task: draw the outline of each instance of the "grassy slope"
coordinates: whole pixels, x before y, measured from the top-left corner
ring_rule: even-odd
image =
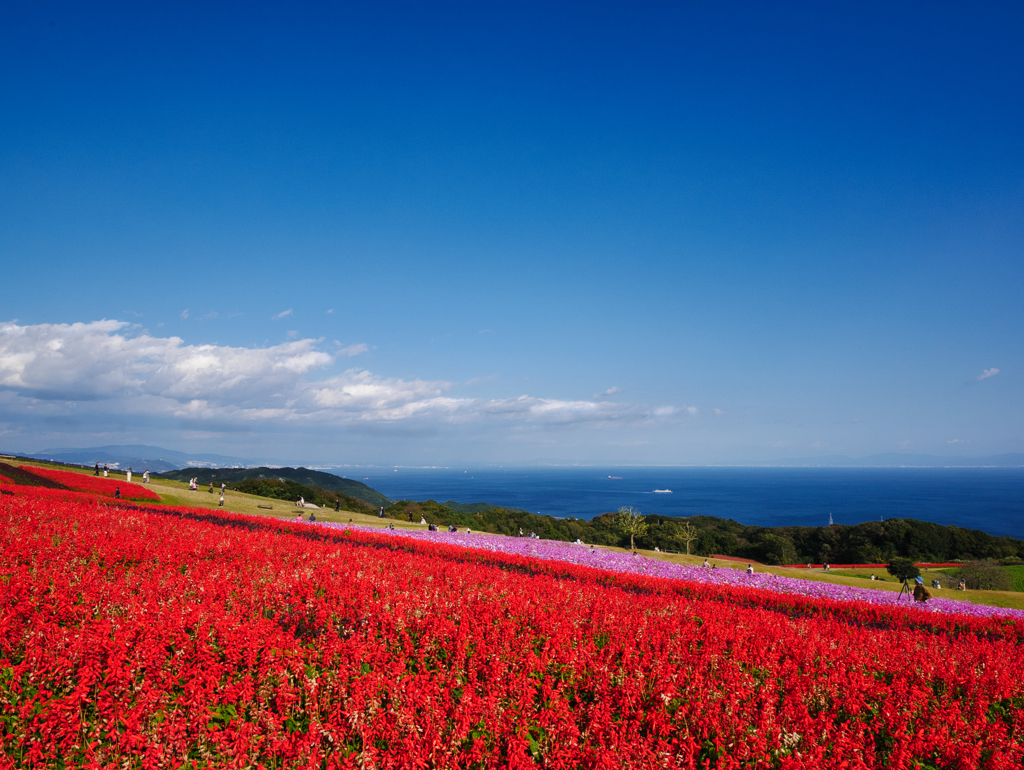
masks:
[[[1014,590],[1018,592],[1024,592],[1024,565],[1014,565],[1012,566],[1004,567],[1011,575],[1014,582]]]
[[[898,592],[902,586],[883,570],[839,570],[826,573],[821,570],[791,569],[755,564],[755,570],[794,578],[839,584],[855,587]],[[153,479],[149,486],[166,505],[218,508],[219,490],[211,494],[204,488],[191,493],[186,482]],[[224,510],[294,520],[299,510],[287,502],[229,491],[226,496]],[[943,598],[1016,609],[1024,609],[1024,593],[992,591],[944,591],[938,592]],[[392,523],[397,529],[420,530],[427,528],[415,523],[345,511],[338,512],[318,508],[315,512],[318,521],[345,523],[350,521],[355,524],[382,528]],[[643,556],[686,565],[701,565],[705,557],[647,551],[639,551]],[[722,559],[713,561],[720,568],[745,569],[748,562]],[[42,467],[58,467],[64,471],[77,469],[40,462],[26,462],[21,464]],[[110,477],[123,479],[125,474],[112,472]],[[133,474],[133,482],[141,482],[141,474]],[[874,582],[868,579],[873,572],[879,580]],[[303,518],[308,519],[310,509],[303,511]],[[257,505],[271,505],[272,509],[258,508]],[[624,551],[629,549],[609,548],[609,550]],[[91,475],[91,471],[81,471],[86,475]]]

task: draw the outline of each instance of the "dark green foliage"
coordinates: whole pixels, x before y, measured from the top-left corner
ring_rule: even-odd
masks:
[[[697,540],[690,552],[702,555],[721,554],[772,563],[884,564],[900,556],[919,562],[949,562],[963,560],[1018,558],[1024,555],[1024,542],[1007,537],[996,537],[981,531],[914,520],[892,519],[882,522],[868,522],[852,526],[838,525],[823,527],[760,527],[712,517],[693,516],[688,519],[697,534]],[[663,524],[669,521],[681,526],[684,520],[647,515],[650,531],[645,538],[637,540],[640,547],[685,552],[685,546],[671,537],[672,528]]]
[[[302,485],[290,480],[264,479],[253,478],[227,484],[228,489],[244,493],[293,502],[300,496],[306,501],[321,507],[334,508],[336,503],[340,501],[340,508],[349,511],[370,514],[377,513],[378,509],[362,501],[344,494],[329,491],[319,488]]]
[[[920,575],[920,571],[911,559],[903,558],[895,558],[886,568],[888,573],[900,581],[904,581],[914,579]]]
[[[1013,575],[1005,568],[993,562],[970,562],[960,567],[954,575],[955,578],[964,580],[968,589],[975,590],[996,590],[1007,591],[1013,589],[1014,582]]]
[[[457,512],[464,513],[474,513],[483,511],[492,510],[498,507],[492,504],[483,502],[464,504],[453,501],[446,501],[443,506]],[[502,510],[513,511],[520,513],[528,513],[527,511],[520,509],[505,508]]]
[[[521,527],[525,536],[531,531],[543,538],[567,541],[583,540],[589,543],[617,545],[620,537],[617,533],[594,532],[590,522],[573,518],[559,519],[534,514],[518,509],[509,509],[491,506],[484,510],[459,511],[433,500],[423,502],[399,501],[384,509],[386,517],[419,523],[422,516],[428,523],[442,526],[453,525],[463,528],[468,527],[474,531],[517,536]]]
[[[223,483],[231,484],[251,479],[260,479],[290,481],[309,488],[316,488],[330,492],[340,493],[344,496],[358,499],[371,506],[387,506],[392,502],[382,494],[361,482],[340,477],[333,474],[302,468],[261,468],[190,468],[151,475],[158,477],[182,481],[197,478],[200,485],[207,485],[212,481],[216,487]]]

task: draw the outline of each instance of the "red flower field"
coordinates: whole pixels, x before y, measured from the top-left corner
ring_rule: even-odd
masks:
[[[0,498],[0,744],[8,767],[315,767],[412,768],[439,767],[664,768],[1019,768],[1024,761],[1024,663],[1020,654],[1024,628],[1006,619],[969,618],[626,575],[391,536],[337,531],[210,511],[59,499],[54,491],[22,487]]]
[[[115,479],[98,477],[76,472],[58,470],[47,468],[31,467],[22,465],[21,469],[57,482],[70,489],[113,498],[116,489],[120,487],[121,497],[125,499],[159,501],[159,496],[144,486]]]

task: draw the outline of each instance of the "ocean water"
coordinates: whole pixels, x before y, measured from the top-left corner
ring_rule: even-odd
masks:
[[[981,530],[997,536],[1009,535],[1024,540],[1024,468],[625,468],[561,467],[553,468],[481,469],[374,469],[344,474],[376,489],[392,499],[454,501],[462,503],[485,502],[563,518],[572,517],[586,519],[630,505],[646,514],[673,516],[708,515],[764,526],[827,526],[830,513],[837,524],[853,524],[885,518],[909,518]],[[669,489],[672,493],[654,493],[655,489]]]

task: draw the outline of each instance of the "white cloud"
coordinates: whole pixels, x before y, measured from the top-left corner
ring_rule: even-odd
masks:
[[[617,386],[614,386],[598,394],[595,394],[594,398],[608,397],[616,395],[622,392],[621,388]]]
[[[291,385],[306,372],[332,364],[331,356],[315,350],[313,340],[304,340],[266,348],[249,349],[207,345],[190,347],[177,337],[157,338],[144,333],[133,338],[123,334],[127,323],[105,320],[87,324],[21,326],[0,324],[0,386],[34,399],[75,401],[152,396],[179,401],[202,398],[218,403],[258,399],[282,385]]]
[[[271,320],[275,321],[284,318],[293,314],[293,309],[287,309],[283,311],[273,316],[272,316]]]
[[[325,314],[334,314],[335,312],[336,311],[332,308],[325,311]]]
[[[966,444],[970,443],[970,440],[958,439],[947,440],[947,444]]]
[[[17,412],[38,408],[55,415],[85,405],[91,414],[124,420],[142,416],[209,426],[211,430],[250,429],[260,424],[330,426],[409,421],[447,422],[494,421],[543,426],[622,423],[647,424],[697,412],[695,407],[662,406],[655,408],[596,400],[562,400],[525,395],[497,400],[452,396],[453,383],[437,380],[387,378],[357,368],[316,380],[316,374],[334,365],[339,357],[359,355],[369,349],[364,343],[345,346],[331,353],[320,350],[320,340],[302,339],[262,348],[186,344],[180,337],[152,337],[147,331],[134,334],[129,324],[111,319],[88,323],[19,326],[14,322],[0,324],[0,391]]]
[[[180,317],[183,319],[187,319],[189,316],[189,309],[186,309],[181,312]]]
[[[1000,373],[1000,369],[994,367],[989,369],[983,370],[983,373],[975,378],[975,381],[981,381],[994,376]]]
[[[337,355],[348,356],[355,356],[363,353],[368,352],[368,346],[364,343],[360,343],[347,346],[340,347],[336,352]],[[335,341],[336,346],[341,344],[337,341]]]

